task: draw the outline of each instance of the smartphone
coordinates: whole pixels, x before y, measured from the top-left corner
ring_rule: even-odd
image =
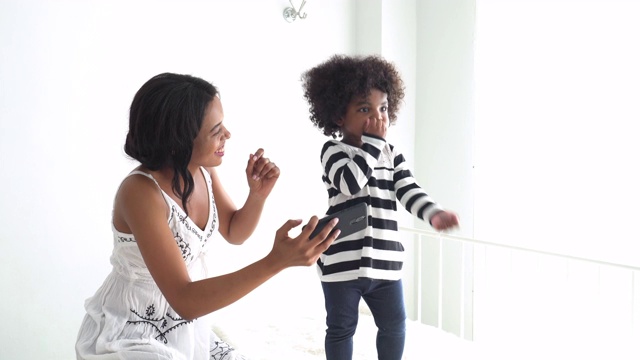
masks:
[[[335,213],[324,217],[320,220],[310,236],[310,239],[317,235],[331,219],[338,217],[339,221],[333,230],[340,229],[341,232],[337,238],[338,239],[366,228],[368,224],[368,216],[366,203],[362,202],[353,206],[346,208]]]

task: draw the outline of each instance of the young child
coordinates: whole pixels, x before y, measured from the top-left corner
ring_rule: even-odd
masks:
[[[403,246],[396,236],[398,228],[396,219],[397,201],[414,216],[428,222],[437,230],[446,230],[459,226],[457,214],[445,210],[431,199],[416,182],[402,154],[385,141],[388,127],[396,122],[399,105],[404,96],[404,84],[395,66],[379,56],[354,56],[334,55],[323,63],[303,73],[302,80],[305,98],[310,106],[310,119],[324,134],[333,138],[325,143],[321,151],[322,177],[328,193],[328,215],[361,202],[366,203],[368,208],[368,228],[337,240],[322,254],[317,263],[325,300],[327,329],[325,340],[326,358],[332,360],[352,359],[353,337],[357,326],[359,301],[364,299],[371,311],[378,329],[376,343],[379,360],[401,359],[404,350],[406,318],[401,278]]]

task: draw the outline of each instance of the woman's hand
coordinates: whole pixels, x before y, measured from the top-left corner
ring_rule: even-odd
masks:
[[[439,231],[451,229],[459,226],[459,221],[458,217],[455,213],[448,211],[441,211],[432,216],[430,221],[433,228]]]
[[[284,268],[295,266],[310,266],[316,263],[321,254],[332,244],[339,234],[340,230],[332,231],[338,220],[337,218],[333,219],[313,238],[309,238],[316,226],[319,220],[317,216],[313,216],[297,237],[293,238],[289,237],[289,231],[301,224],[303,220],[289,220],[277,230],[273,248],[267,257]]]
[[[268,158],[264,157],[264,150],[260,147],[255,154],[251,154],[248,161],[246,169],[246,174],[250,189],[250,192],[259,195],[264,198],[268,196],[272,190],[280,174],[280,169],[272,162]]]

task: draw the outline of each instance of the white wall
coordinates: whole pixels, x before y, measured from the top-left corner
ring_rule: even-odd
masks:
[[[399,68],[405,82],[407,96],[399,114],[397,124],[390,129],[388,140],[403,151],[419,182],[425,190],[444,206],[460,214],[462,227],[454,232],[469,237],[473,236],[473,48],[475,12],[475,0],[409,0],[397,2],[378,0],[356,0],[356,52],[361,53],[377,53],[394,62]],[[471,252],[458,244],[446,244],[443,249],[443,288],[440,294],[439,263],[440,243],[432,241],[423,241],[415,248],[411,237],[403,239],[407,252],[404,275],[407,310],[411,319],[419,319],[428,324],[441,326],[446,330],[470,338],[472,326],[472,287],[470,266]],[[406,227],[430,228],[429,224],[413,218],[408,212],[400,210],[400,225]],[[420,262],[427,269],[420,274],[416,270]]]
[[[640,77],[639,0],[558,0],[550,1],[528,0],[478,0],[475,56],[476,102],[475,237],[504,244],[635,266],[640,266],[638,234],[640,166],[639,120]],[[584,262],[488,247],[476,252],[474,299],[474,340],[518,344],[533,337],[540,348],[550,348],[556,340],[573,352],[576,343],[584,350],[597,346],[620,349],[613,341],[623,343],[631,333],[636,349],[640,336],[638,272]],[[606,358],[617,358],[611,353]]]
[[[356,0],[356,54],[379,54],[396,65],[405,83],[405,99],[398,112],[398,118],[396,124],[389,129],[387,140],[403,152],[410,167],[413,168],[414,160],[415,130],[416,108],[416,49],[418,45],[416,41],[416,0],[393,1],[371,0]],[[416,271],[416,254],[412,241],[405,241],[404,287],[407,312],[409,318],[414,320],[418,317],[417,290],[416,286],[419,277]],[[413,216],[402,209],[398,213],[398,219],[400,226],[411,227],[413,223]]]
[[[636,0],[560,0],[550,1],[522,0],[517,2],[501,0],[479,1],[476,56],[477,106],[476,160],[477,218],[476,236],[509,244],[628,264],[636,264],[640,261],[637,228],[640,212],[640,160],[639,124],[640,72],[640,21],[640,2]],[[495,217],[503,208],[518,216]]]
[[[319,150],[326,138],[311,126],[299,81],[300,73],[336,52],[352,53],[354,48],[353,7],[352,1],[308,1],[303,10],[308,18],[287,24],[281,13],[290,2],[283,0],[227,1],[15,1],[2,1],[0,7],[0,217],[2,224],[0,262],[1,305],[4,326],[0,327],[0,359],[73,359],[75,338],[84,312],[83,301],[92,294],[110,269],[109,258],[112,246],[110,220],[112,199],[120,180],[135,164],[125,158],[122,147],[127,128],[128,107],[136,90],[150,77],[164,71],[188,73],[208,79],[220,88],[228,128],[232,133],[221,173],[233,198],[241,205],[247,192],[243,171],[249,153],[261,146],[282,169],[282,176],[268,203],[257,234],[242,248],[219,244],[220,256],[213,271],[231,271],[266,254],[270,250],[275,230],[288,218],[305,218],[325,212],[325,192],[319,177]],[[320,289],[314,272],[304,268],[292,269],[266,285],[263,290],[291,291],[283,297],[293,301],[302,296],[315,296],[291,286],[291,279],[308,282],[309,289]]]
[[[417,42],[415,151],[415,175],[427,192],[445,207],[458,213],[462,224],[455,234],[472,238],[474,225],[473,208],[473,47],[475,16],[475,0],[456,0],[444,1],[433,0],[429,1],[417,1],[416,13],[418,18],[416,36]],[[471,268],[462,266],[469,263],[470,250],[457,243],[446,243],[441,247],[438,241],[424,241],[419,256],[429,269],[423,273],[422,321],[435,325],[440,323],[445,330],[470,338],[472,297]],[[442,294],[438,288],[439,266],[442,266]],[[428,223],[416,222],[417,228],[429,228]],[[441,251],[443,258],[442,264],[437,260]],[[439,305],[438,298],[443,299]]]
[[[361,52],[372,33],[356,31],[356,0],[308,0],[303,10],[308,18],[287,24],[281,13],[289,4],[288,0],[206,1],[87,1],[5,0],[0,5],[0,210],[1,225],[0,279],[3,325],[0,329],[0,359],[73,359],[75,338],[84,313],[83,300],[92,295],[110,269],[109,258],[112,246],[110,217],[113,195],[123,176],[135,166],[122,152],[129,104],[136,90],[150,77],[164,71],[194,74],[213,82],[221,91],[226,123],[232,134],[220,172],[230,194],[240,206],[247,192],[243,171],[248,154],[261,146],[282,169],[282,175],[268,203],[256,234],[248,243],[238,248],[220,242],[218,260],[210,270],[222,273],[234,270],[265,255],[270,250],[275,230],[288,218],[307,218],[325,212],[326,194],[319,177],[319,151],[326,138],[310,123],[299,80],[300,73],[335,53]],[[253,305],[269,302],[291,307],[321,306],[321,293],[314,268],[291,268],[229,308],[247,317],[264,310]],[[412,88],[413,50],[379,40],[382,48],[400,66]],[[414,101],[410,88],[406,107],[392,137],[403,139],[411,149]],[[402,35],[402,20],[387,17],[370,26],[395,33],[410,47],[411,36]],[[414,1],[389,1],[373,4],[399,16],[409,15]],[[386,38],[380,32],[373,40]]]

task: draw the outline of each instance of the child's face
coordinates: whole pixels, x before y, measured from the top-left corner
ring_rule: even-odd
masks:
[[[387,94],[377,89],[373,89],[366,98],[362,97],[357,97],[353,98],[347,107],[346,113],[337,123],[341,128],[343,136],[342,141],[350,145],[360,147],[362,143],[361,137],[368,119],[370,123],[382,122],[384,129],[384,133],[375,133],[371,130],[366,132],[385,138],[386,136],[386,129],[389,123],[388,116],[388,107]],[[374,128],[372,123],[368,129]]]

